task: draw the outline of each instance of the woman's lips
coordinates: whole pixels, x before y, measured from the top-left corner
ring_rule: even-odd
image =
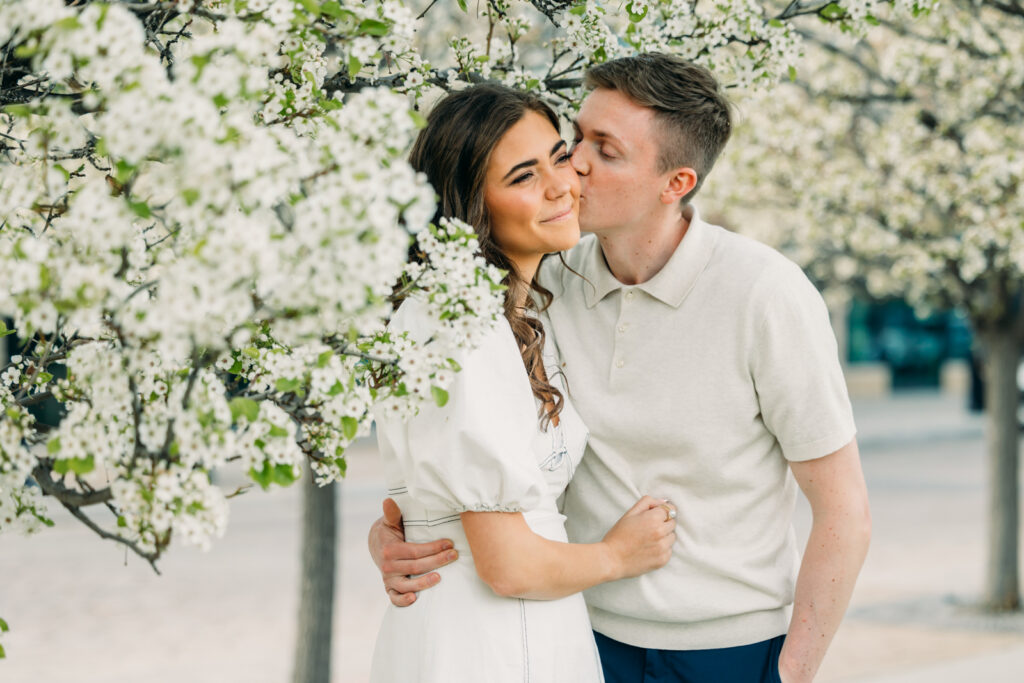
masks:
[[[551,217],[539,221],[543,223],[554,222],[559,221],[568,217],[572,214],[573,210],[572,205],[563,211]]]

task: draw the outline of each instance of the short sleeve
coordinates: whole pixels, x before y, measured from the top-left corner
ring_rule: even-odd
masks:
[[[762,318],[755,337],[751,369],[764,424],[777,439],[787,460],[802,461],[825,456],[841,448],[854,438],[855,426],[845,380],[839,360],[835,337],[823,299],[802,271],[792,262],[786,261],[769,273],[772,281],[764,283],[766,293]]]
[[[428,508],[457,512],[472,511],[518,512],[538,507],[547,489],[531,446],[532,437],[537,428],[535,405],[525,369],[510,327],[503,318],[476,349],[461,354],[456,359],[461,367],[448,390],[448,400],[442,408],[430,401],[404,426],[405,442],[395,444],[395,453],[410,495]]]

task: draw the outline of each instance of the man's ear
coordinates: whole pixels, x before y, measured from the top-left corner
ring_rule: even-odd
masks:
[[[693,168],[685,167],[680,167],[673,171],[661,193],[660,199],[663,204],[678,204],[696,185],[698,181],[698,177],[696,172]]]

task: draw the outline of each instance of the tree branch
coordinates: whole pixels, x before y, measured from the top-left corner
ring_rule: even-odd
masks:
[[[85,507],[105,503],[112,500],[112,493],[109,487],[100,490],[88,492],[82,492],[65,487],[60,481],[56,481],[51,478],[49,467],[41,463],[32,470],[32,477],[37,482],[44,493],[55,498],[67,507]]]

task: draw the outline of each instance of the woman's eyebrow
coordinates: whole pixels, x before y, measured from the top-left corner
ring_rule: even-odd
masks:
[[[512,167],[502,178],[503,181],[516,172],[524,168],[536,165],[538,163],[537,159],[530,159],[519,163]],[[553,156],[560,148],[566,145],[565,141],[560,139],[550,151],[549,156]]]

